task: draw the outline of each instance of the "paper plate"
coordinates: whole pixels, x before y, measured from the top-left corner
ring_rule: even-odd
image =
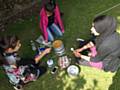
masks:
[[[79,68],[75,65],[70,65],[67,69],[68,74],[71,76],[77,76],[79,73]]]

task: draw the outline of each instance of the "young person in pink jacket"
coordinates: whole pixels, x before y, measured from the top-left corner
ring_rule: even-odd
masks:
[[[60,13],[58,5],[54,3],[48,2],[48,4],[47,2],[41,10],[40,13],[40,28],[42,32],[45,42],[52,41],[54,41],[54,36],[52,35],[61,36],[62,36],[64,32],[64,28],[60,15]]]

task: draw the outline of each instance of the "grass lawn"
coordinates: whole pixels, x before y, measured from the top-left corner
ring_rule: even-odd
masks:
[[[70,78],[67,74],[65,70],[60,71],[55,75],[51,75],[49,69],[48,71],[45,75],[41,76],[37,81],[30,83],[25,86],[25,90],[120,90],[120,71],[119,69],[116,73],[104,72],[104,71],[93,68],[85,67],[84,66],[80,66],[81,70],[79,76],[74,78]],[[64,14],[63,19],[65,27],[65,32],[63,37],[59,38],[59,39],[63,40],[68,56],[71,57],[73,62],[74,62],[75,59],[70,50],[71,47],[77,48],[77,45],[76,38],[80,37],[81,38],[85,39],[89,38],[90,29],[93,18],[99,13],[119,3],[120,3],[120,0],[61,0],[64,1],[58,0],[57,0],[59,4],[61,11],[65,13]],[[30,41],[31,39],[34,40],[41,34],[39,28],[39,23],[35,18],[34,16],[30,18],[32,19],[28,19],[24,21],[20,21],[14,24],[9,25],[7,30],[3,32],[0,32],[0,35],[7,34],[14,34],[18,35],[21,41],[22,45],[20,52],[21,57],[33,57],[35,53],[31,50]],[[0,90],[13,90],[12,86],[9,83],[1,67],[0,70]],[[120,6],[118,6],[113,9],[106,12],[104,14],[115,16],[118,20],[118,24],[120,25]],[[46,58],[42,58],[44,63],[48,58],[51,58],[51,56],[54,56],[54,52]],[[118,30],[120,33],[120,26],[118,26]],[[57,58],[53,58],[55,62],[56,60],[57,62]]]

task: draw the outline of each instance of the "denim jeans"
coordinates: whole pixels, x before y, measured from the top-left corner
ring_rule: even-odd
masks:
[[[63,34],[58,26],[54,23],[52,25],[47,28],[48,36],[48,41],[54,41],[54,39],[53,35],[56,35],[58,37],[63,35]]]

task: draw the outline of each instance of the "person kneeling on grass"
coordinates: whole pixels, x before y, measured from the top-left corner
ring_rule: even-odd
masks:
[[[22,59],[22,58],[19,60],[16,59],[15,53],[18,52],[21,46],[20,40],[16,37],[18,36],[5,36],[0,38],[0,63],[3,67],[4,68],[7,75],[9,79],[10,83],[12,83],[13,84],[15,89],[17,90],[21,90],[23,85],[26,83],[31,82],[29,81],[34,81],[41,75],[45,73],[47,69],[45,68],[47,67],[39,66],[39,62],[43,56],[44,56],[49,53],[50,53],[51,49],[52,48],[48,48],[43,51],[40,55],[38,55],[33,59]]]
[[[117,70],[119,68],[120,64],[120,34],[117,32],[116,31],[117,23],[115,18],[111,16],[101,15],[102,16],[97,16],[93,21],[91,31],[91,33],[95,35],[97,37],[94,40],[95,43],[92,42],[94,41],[90,41],[90,42],[79,49],[74,50],[73,52],[76,57],[80,58],[78,62],[79,62],[80,65],[83,65],[97,68],[102,69],[106,71],[110,71],[113,72]],[[90,55],[84,55],[80,53],[84,50],[87,49],[89,48],[91,49],[91,53],[88,54]]]
[[[41,10],[40,13],[40,28],[42,32],[43,36],[45,40],[45,42],[52,41],[54,41],[53,33],[54,34],[57,36],[62,36],[64,32],[64,28],[60,15],[60,13],[58,5],[56,3],[48,2],[48,4],[47,2]]]

